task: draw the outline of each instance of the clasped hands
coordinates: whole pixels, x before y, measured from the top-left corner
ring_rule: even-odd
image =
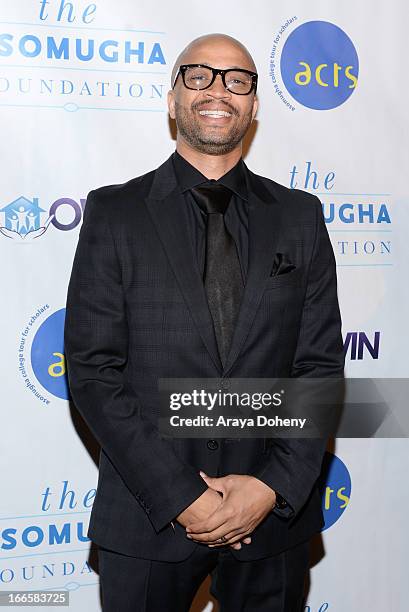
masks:
[[[274,507],[276,499],[274,490],[257,478],[249,475],[238,475],[234,474],[217,478],[208,477],[205,473],[199,472],[209,488],[177,517],[178,522],[186,528],[186,536],[197,542],[205,543],[210,547],[217,547],[229,545],[236,550],[241,549],[241,543],[250,544],[252,539],[250,535],[259,524]]]

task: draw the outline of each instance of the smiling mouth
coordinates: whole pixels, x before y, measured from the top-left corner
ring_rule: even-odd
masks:
[[[220,110],[200,110],[199,113],[200,115],[214,117],[214,118],[227,117],[231,117],[232,115],[233,114],[226,111]]]

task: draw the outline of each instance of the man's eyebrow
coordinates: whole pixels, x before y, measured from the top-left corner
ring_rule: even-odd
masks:
[[[231,66],[228,68],[223,69],[226,70],[230,70],[228,69],[237,70],[249,70],[240,66]],[[216,67],[212,66],[208,63],[204,62],[201,62],[197,64],[211,68],[213,67],[214,68]]]

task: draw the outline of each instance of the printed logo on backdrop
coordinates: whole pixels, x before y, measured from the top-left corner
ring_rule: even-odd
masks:
[[[52,312],[48,303],[37,309],[29,318],[20,335],[18,346],[18,369],[27,389],[37,400],[46,405],[50,405],[52,396],[65,400],[69,399],[69,392],[67,383],[64,350],[64,332],[65,308]]]
[[[61,231],[70,231],[77,227],[81,222],[87,198],[79,198],[78,201],[70,197],[62,197],[57,199],[50,204],[46,203],[38,197],[28,197],[20,195],[0,208],[0,235],[24,244],[30,243],[43,236],[50,226]]]
[[[348,469],[341,459],[334,454],[326,452],[324,457],[322,470],[319,480],[319,488],[321,493],[322,505],[324,516],[324,524],[323,531],[334,525],[340,518],[344,512],[350,501],[351,493],[351,478]]]
[[[351,331],[346,333],[344,343],[344,355],[352,361],[358,360],[359,361],[366,359],[378,360],[380,352],[380,345],[381,331],[375,331],[370,334],[363,331]]]
[[[111,15],[104,12],[104,7],[95,2],[87,4],[78,1],[52,0],[40,0],[23,15],[18,9],[19,20],[3,22],[0,37],[0,105],[20,107],[28,106],[59,108],[72,112],[82,109],[127,110],[153,112],[163,112],[165,108],[164,92],[168,89],[166,62],[166,33],[151,29],[152,24],[138,23],[144,29],[134,29],[125,25],[132,20],[118,14],[118,26],[113,25]]]
[[[345,31],[335,24],[327,21],[310,21],[298,25],[298,18],[294,16],[284,23],[275,35],[270,56],[270,71],[274,92],[291,111],[296,110],[296,102],[304,107],[316,110],[326,110],[333,109],[345,103],[357,87],[359,70],[359,60],[354,44]]]
[[[11,590],[54,589],[73,591],[79,588],[98,584],[98,579],[88,561],[90,544],[90,540],[87,536],[89,517],[96,493],[96,488],[76,488],[67,480],[48,483],[39,478],[36,495],[32,500],[27,494],[24,498],[25,506],[17,515],[2,517],[0,533],[1,552],[0,585],[5,589]]]
[[[378,193],[360,191],[354,185],[346,184],[346,177],[339,176],[335,168],[324,168],[307,159],[303,163],[293,164],[289,173],[289,188],[306,190],[316,195],[321,200],[324,218],[331,240],[338,266],[388,267],[393,265],[393,217],[391,209],[391,193],[386,192]],[[361,335],[357,340],[360,347],[365,339]],[[360,359],[360,349],[355,358]],[[351,350],[354,348],[351,337]],[[376,344],[376,337],[372,340]]]
[[[309,604],[304,605],[303,612],[326,612],[329,608],[329,604],[328,602],[324,602],[316,607]]]

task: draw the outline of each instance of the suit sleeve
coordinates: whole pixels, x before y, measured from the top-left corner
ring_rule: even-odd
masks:
[[[344,356],[341,329],[341,321],[337,293],[336,263],[323,215],[321,202],[315,197],[316,231],[310,264],[297,345],[293,361],[290,377],[312,377],[316,378],[333,377],[344,378]],[[306,502],[320,473],[327,442],[327,438],[301,439],[274,439],[268,459],[254,475],[280,494],[287,501],[288,507],[280,510],[275,509],[273,513],[288,518],[294,518]]]
[[[127,362],[128,342],[127,318],[121,279],[121,269],[110,226],[104,214],[104,204],[94,190],[88,196],[68,288],[64,334],[65,350],[69,387],[74,404],[125,483],[146,512],[154,528],[158,532],[203,493],[207,488],[202,478],[176,455],[169,440],[160,437],[156,427],[143,415],[136,392],[127,384],[124,375]]]

